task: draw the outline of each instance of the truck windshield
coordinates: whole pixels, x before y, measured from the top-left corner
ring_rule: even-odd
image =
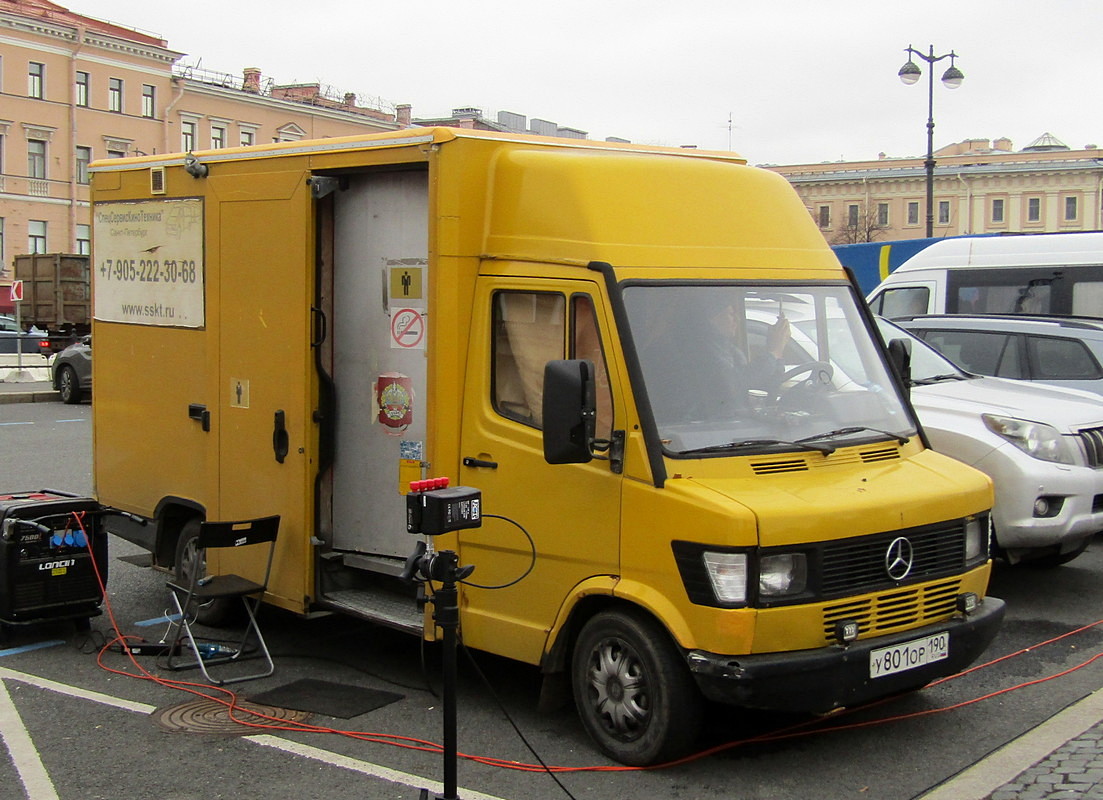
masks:
[[[827,454],[838,447],[873,440],[905,440],[916,433],[915,423],[858,309],[854,293],[847,286],[635,283],[625,286],[623,296],[649,402],[665,451],[682,455],[745,455],[749,453],[818,450]]]

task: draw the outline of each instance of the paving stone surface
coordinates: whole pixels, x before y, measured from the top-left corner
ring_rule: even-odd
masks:
[[[1103,722],[1100,722],[1024,771],[1012,781],[1004,785],[988,796],[987,800],[1103,800]]]

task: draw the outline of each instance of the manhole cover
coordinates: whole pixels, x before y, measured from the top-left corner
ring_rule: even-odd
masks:
[[[222,703],[207,699],[197,699],[173,706],[157,709],[150,714],[153,720],[166,731],[173,732],[218,735],[251,735],[264,731],[249,724],[243,724],[230,717],[230,708]],[[311,717],[307,712],[240,701],[234,706],[233,713],[235,719],[258,725],[278,724],[285,721],[304,722]]]

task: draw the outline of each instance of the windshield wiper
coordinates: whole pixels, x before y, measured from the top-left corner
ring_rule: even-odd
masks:
[[[904,436],[900,434],[865,426],[852,426],[838,429],[817,434],[797,440],[797,442],[802,444],[812,441],[849,435],[867,431],[884,435],[895,440],[900,444],[905,444],[910,441],[909,437]]]
[[[748,439],[696,448],[681,452],[687,455],[713,453],[744,449],[755,447],[780,445],[797,447],[801,449],[816,451],[828,455],[834,452],[836,448],[830,445],[822,444],[812,444],[805,440],[790,441],[775,439]]]
[[[962,375],[958,373],[946,373],[923,378],[911,378],[910,385],[927,385],[948,380],[966,380],[967,376]]]

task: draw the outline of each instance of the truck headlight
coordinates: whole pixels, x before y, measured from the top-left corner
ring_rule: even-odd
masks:
[[[748,558],[746,553],[704,552],[702,556],[716,599],[726,603],[745,603],[747,596],[747,584]]]
[[[777,597],[802,593],[807,586],[807,559],[804,553],[789,553],[763,556],[759,562],[759,594],[763,597]]]
[[[981,414],[982,418],[988,429],[1010,442],[1027,454],[1040,460],[1067,464],[1074,463],[1070,450],[1065,440],[1055,428],[1046,424],[989,414]]]
[[[989,547],[988,515],[982,515],[966,517],[964,526],[965,544],[965,560],[967,564],[980,560],[987,560]]]

